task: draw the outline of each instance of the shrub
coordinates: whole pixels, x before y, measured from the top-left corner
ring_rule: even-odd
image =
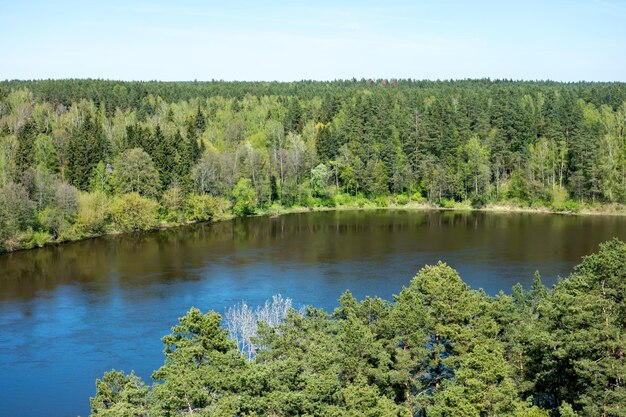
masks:
[[[570,200],[567,190],[563,188],[559,188],[553,191],[552,197],[552,201],[550,205],[550,208],[555,211],[560,212],[564,211],[569,212],[579,212],[581,207],[580,203]]]
[[[387,207],[389,204],[389,197],[385,196],[377,196],[374,200],[374,204],[378,207]]]
[[[162,203],[167,221],[178,223],[185,221],[185,201],[183,192],[181,188],[175,186],[167,189],[163,194],[162,199]]]
[[[29,200],[27,190],[21,185],[10,182],[0,187],[0,250],[3,246],[9,249],[16,248],[17,236],[19,231],[24,229],[33,223],[34,217],[34,203]]]
[[[233,195],[235,202],[233,209],[234,215],[240,217],[254,214],[256,207],[256,197],[254,189],[252,187],[250,179],[245,178],[241,178],[237,183],[233,191]]]
[[[405,194],[400,194],[395,197],[395,200],[396,204],[400,205],[404,205],[408,204],[409,200],[408,196],[404,195]]]
[[[474,208],[481,208],[485,207],[487,203],[487,198],[483,195],[479,195],[481,196],[473,196],[471,200],[471,206]]]
[[[46,207],[37,214],[39,224],[50,232],[58,240],[66,240],[72,238],[72,228],[70,223],[67,218],[58,207]]]
[[[367,207],[371,207],[374,203],[361,194],[360,194],[356,196],[354,202],[355,200],[356,205],[361,208]]]
[[[354,204],[355,199],[354,196],[350,195],[351,194],[339,193],[341,194],[337,194],[334,198],[335,202],[336,205],[343,206]]]
[[[423,203],[427,201],[427,199],[419,193],[415,193],[411,195],[411,201],[417,202],[419,203]]]
[[[330,195],[326,198],[322,199],[322,201],[321,203],[323,207],[327,207],[329,208],[336,207],[337,203],[336,202],[336,196],[334,195]]]
[[[81,193],[78,198],[78,211],[75,226],[78,233],[91,235],[103,233],[109,214],[109,202],[107,196],[101,192],[93,193]]]
[[[28,246],[35,247],[42,247],[46,244],[52,241],[53,238],[51,234],[46,231],[34,231],[32,234],[30,241],[30,245]]]
[[[323,206],[323,202],[322,198],[316,197],[312,197],[312,196],[306,198],[306,207],[321,207]]]
[[[158,202],[149,198],[140,196],[138,193],[128,193],[116,198],[111,205],[111,215],[114,223],[117,229],[123,231],[137,231],[153,229],[158,225]]]
[[[440,207],[450,209],[455,207],[456,203],[453,199],[443,198],[438,202]]]
[[[207,195],[197,195],[193,194],[188,197],[186,204],[186,215],[188,220],[193,221],[207,221],[216,220],[224,217],[226,212],[230,207],[230,203],[226,199],[219,197],[215,197]]]

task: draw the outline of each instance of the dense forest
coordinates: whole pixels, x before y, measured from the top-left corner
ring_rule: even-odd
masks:
[[[574,83],[474,80],[457,81],[357,80],[326,82],[125,82],[97,80],[0,81],[0,252],[121,231],[145,230],[161,226],[293,207],[384,206],[426,202],[447,207],[498,204],[547,207],[556,211],[577,211],[585,205],[626,203],[626,83]]]
[[[569,277],[558,282],[551,291],[543,285],[538,273],[529,291],[516,284],[510,295],[487,296],[484,292],[471,290],[453,269],[443,263],[423,268],[392,302],[369,297],[359,302],[348,291],[339,298],[339,306],[331,313],[311,307],[299,311],[274,307],[289,307],[278,297],[251,316],[245,306],[227,311],[227,326],[223,328],[221,315],[192,308],[163,339],[165,359],[163,366],[153,373],[154,384],[148,386],[136,375],[111,370],[96,382],[96,394],[91,400],[92,416],[318,416],[443,417],[524,416],[529,417],[626,416],[626,362],[623,355],[626,348],[626,244],[616,239],[602,244],[598,253],[585,257]],[[253,332],[240,332],[246,323],[245,317],[259,317]]]

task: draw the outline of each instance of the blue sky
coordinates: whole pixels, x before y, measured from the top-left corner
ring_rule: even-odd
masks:
[[[406,78],[427,79],[492,78],[613,81],[626,81],[626,0],[456,1],[262,1],[54,1],[0,0],[0,38],[0,79],[65,78],[99,78],[133,80],[279,80],[369,78]]]

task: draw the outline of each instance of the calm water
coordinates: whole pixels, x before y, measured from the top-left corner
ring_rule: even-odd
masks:
[[[390,299],[425,264],[443,260],[452,265],[473,288],[483,288],[490,294],[508,290],[518,281],[528,286],[536,269],[540,271],[546,283],[555,283],[557,275],[566,276],[583,255],[596,251],[598,243],[616,236],[626,241],[626,218],[439,212],[370,211],[295,214],[274,218],[256,218],[210,225],[200,225],[141,235],[110,237],[0,256],[0,416],[88,416],[88,398],[95,393],[94,380],[112,368],[135,371],[146,379],[163,361],[160,338],[192,306],[220,311],[244,299],[255,305],[277,293],[292,298],[296,305],[307,304],[333,309],[340,294],[348,288],[359,298],[375,294]]]

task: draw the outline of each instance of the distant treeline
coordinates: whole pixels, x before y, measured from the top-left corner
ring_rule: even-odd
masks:
[[[531,94],[553,92],[566,90],[572,95],[598,107],[606,103],[615,110],[626,101],[625,83],[617,82],[579,82],[565,83],[550,81],[525,81],[481,79],[473,80],[445,80],[441,81],[401,79],[315,81],[305,80],[296,82],[210,81],[165,82],[159,81],[124,81],[93,79],[67,79],[63,80],[12,80],[0,81],[0,97],[13,90],[24,89],[31,91],[38,102],[48,102],[68,107],[74,103],[83,100],[92,101],[98,106],[103,105],[110,113],[117,108],[140,110],[143,106],[143,100],[150,95],[160,97],[167,102],[186,101],[199,98],[204,99],[216,96],[241,99],[248,95],[259,97],[264,96],[294,96],[304,100],[308,100],[317,97],[345,97],[353,95],[355,91],[366,89],[371,90],[389,90],[406,93],[410,90],[422,90],[419,95],[426,96],[433,94],[438,95],[445,91],[453,94],[462,90],[473,90],[477,93],[490,94],[497,90],[514,91]]]
[[[582,204],[626,202],[626,149],[624,131],[626,120],[626,83],[571,83],[482,80],[452,81],[376,80],[276,82],[128,82],[97,80],[0,81],[0,248],[8,249],[120,230],[139,230],[166,223],[209,219],[216,213],[244,215],[274,206],[332,206],[349,203],[386,205],[428,200],[448,207],[462,201],[479,207],[492,202],[546,206],[556,210],[577,211]]]
[[[347,291],[332,314],[309,306],[305,311],[287,310],[291,303],[276,297],[255,314],[244,304],[227,313],[228,330],[222,327],[222,317],[213,310],[205,314],[193,307],[163,339],[165,363],[151,375],[155,382],[149,386],[133,373],[110,371],[96,382],[96,393],[91,399],[91,415],[105,417],[130,416],[145,417],[194,415],[220,417],[246,416],[423,417],[474,417],[497,416],[526,417],[626,416],[626,338],[626,244],[615,239],[602,245],[598,253],[585,257],[572,275],[548,290],[537,275],[529,291],[516,284],[510,295],[487,296],[484,292],[471,290],[453,269],[443,263],[423,268],[392,302],[369,297],[359,302]]]

